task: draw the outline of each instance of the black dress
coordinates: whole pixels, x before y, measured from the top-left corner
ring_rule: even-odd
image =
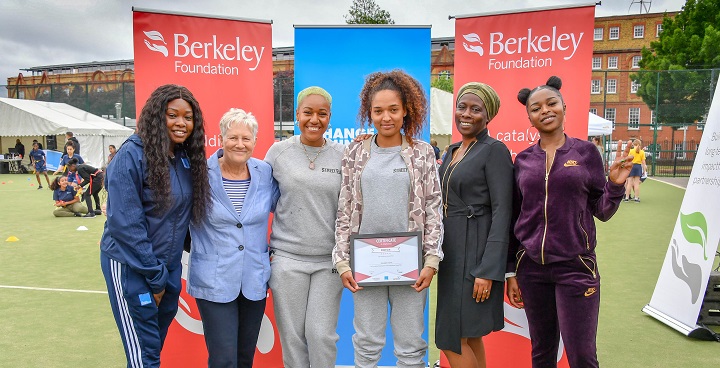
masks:
[[[468,150],[464,158],[451,166],[452,156],[461,144],[457,143],[450,146],[445,160],[439,169],[444,207],[444,239],[442,245],[444,256],[439,268],[437,289],[436,344],[439,349],[461,353],[460,338],[479,337],[504,328],[503,310],[504,296],[504,281],[512,208],[513,166],[509,151],[503,143],[490,137],[486,129],[477,136],[477,141]],[[493,280],[489,299],[477,304],[472,296],[475,277]]]

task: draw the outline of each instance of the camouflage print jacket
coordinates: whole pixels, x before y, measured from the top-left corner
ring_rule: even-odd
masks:
[[[410,146],[403,135],[400,154],[408,168],[412,190],[409,206],[409,217],[408,231],[421,231],[423,235],[424,266],[433,268],[437,270],[443,257],[441,246],[443,235],[441,190],[433,147],[425,142],[417,140]],[[362,219],[363,203],[361,188],[361,174],[370,157],[371,143],[375,136],[362,142],[354,142],[346,148],[342,162],[342,178],[335,232],[336,243],[332,255],[333,261],[340,275],[350,270],[349,257],[349,238],[351,234],[358,233]]]

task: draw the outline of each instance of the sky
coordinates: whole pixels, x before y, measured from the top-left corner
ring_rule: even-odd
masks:
[[[137,0],[0,0],[0,85],[7,83],[7,78],[16,76],[25,68],[46,65],[127,59],[133,59],[132,38],[132,7],[166,11],[200,13],[208,15],[273,20],[273,47],[293,45],[293,25],[323,25],[346,24],[343,17],[351,6],[352,0]],[[593,2],[586,0],[502,0],[375,0],[378,5],[389,12],[398,25],[431,25],[432,37],[454,37],[454,21],[447,19],[449,15],[473,14],[569,4],[585,4]],[[596,7],[596,16],[638,14],[640,7],[631,0],[603,0],[601,5]],[[685,0],[653,0],[650,9],[652,13],[680,10]]]

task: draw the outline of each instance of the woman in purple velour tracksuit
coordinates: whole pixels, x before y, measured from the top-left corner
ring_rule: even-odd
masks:
[[[532,347],[532,368],[556,367],[560,333],[562,335],[571,368],[584,368],[599,367],[596,352],[596,336],[600,298],[600,280],[594,251],[596,244],[594,217],[607,222],[615,213],[624,194],[624,184],[632,166],[626,149],[624,160],[616,160],[609,172],[609,181],[605,177],[602,160],[593,143],[564,135],[565,104],[559,90],[562,84],[559,78],[551,77],[547,83],[532,90],[524,89],[519,92],[518,100],[525,105],[530,122],[539,132],[540,140],[517,155],[514,165],[515,186],[513,219],[514,223],[508,260],[507,292],[511,305],[520,308],[524,304],[528,320]]]

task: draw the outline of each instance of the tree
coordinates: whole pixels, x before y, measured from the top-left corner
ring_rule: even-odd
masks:
[[[720,67],[720,3],[716,0],[687,0],[686,4],[674,19],[665,15],[659,40],[651,43],[649,48],[643,48],[640,66],[643,70],[652,72],[640,72],[631,76],[632,80],[640,85],[637,93],[651,109],[655,110],[659,124],[668,125],[674,129],[692,124],[696,121],[702,120],[709,108],[717,77],[717,71],[708,69]]]
[[[437,88],[439,89],[450,93],[454,93],[453,86],[453,77],[448,77],[440,76],[431,81],[431,87]]]
[[[374,0],[353,0],[353,3],[350,8],[347,15],[343,15],[347,24],[395,24],[394,20],[392,20],[389,12],[380,8],[375,2]]]

